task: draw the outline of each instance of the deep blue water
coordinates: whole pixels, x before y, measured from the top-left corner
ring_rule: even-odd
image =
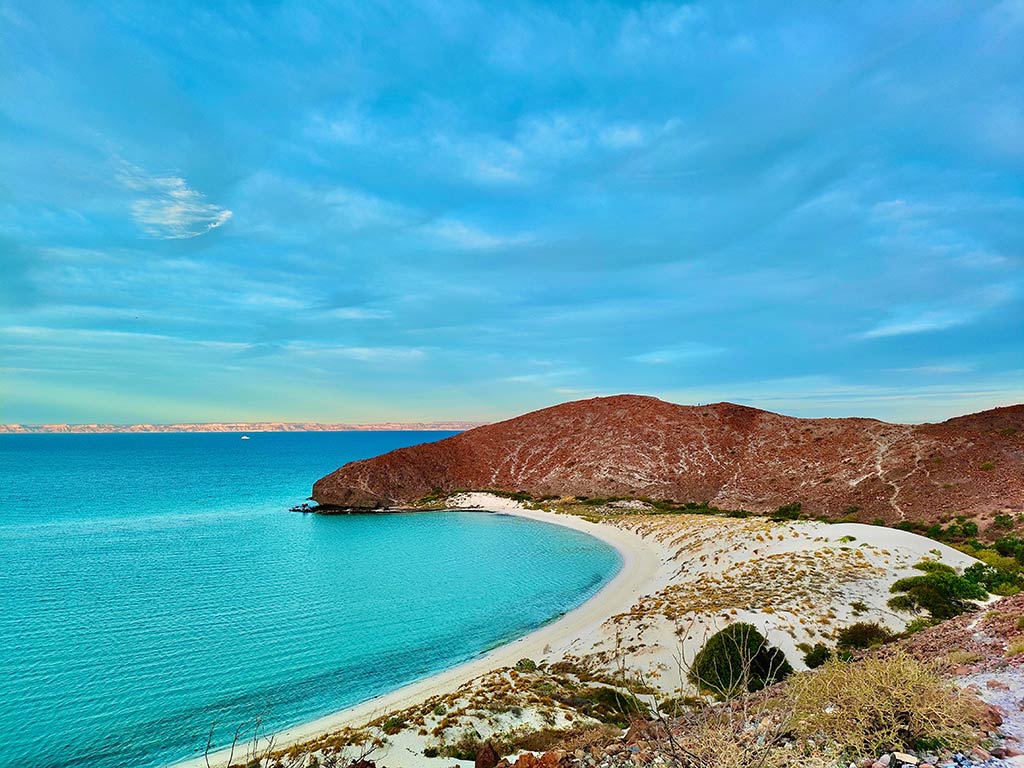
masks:
[[[247,442],[232,434],[70,435],[0,436],[0,766],[154,767],[201,753],[211,724],[218,723],[216,742],[222,744],[236,724],[260,715],[270,731],[329,713],[460,662],[549,621],[592,595],[620,566],[618,555],[605,544],[571,530],[501,515],[454,512],[320,517],[286,511],[306,498],[314,480],[347,461],[446,436],[441,433],[255,433]]]

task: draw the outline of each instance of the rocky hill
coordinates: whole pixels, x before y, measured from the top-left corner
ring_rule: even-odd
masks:
[[[886,521],[940,521],[959,514],[984,520],[997,514],[1024,511],[1024,404],[995,409],[934,424],[902,425],[861,418],[801,419],[728,403],[686,407],[650,397],[623,395],[567,403],[474,429],[444,440],[403,449],[344,466],[315,483],[312,498],[324,505],[371,509],[412,503],[437,490],[484,489],[527,492],[533,495],[633,496],[708,503],[721,508],[765,512],[798,501],[806,514]]]

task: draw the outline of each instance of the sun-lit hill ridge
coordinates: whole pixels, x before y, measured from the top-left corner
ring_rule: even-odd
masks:
[[[527,492],[533,495],[633,496],[709,503],[720,508],[764,512],[798,501],[807,514],[851,517],[866,521],[933,521],[961,514],[979,518],[1024,509],[1024,404],[999,408],[934,424],[903,425],[862,418],[801,419],[729,403],[685,407],[645,396],[621,395],[566,403],[472,430],[438,442],[400,449],[382,456],[346,465],[315,483],[312,496],[321,504],[369,509],[411,503],[437,490],[486,489]]]

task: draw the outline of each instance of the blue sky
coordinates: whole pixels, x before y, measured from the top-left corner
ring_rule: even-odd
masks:
[[[495,419],[569,399],[622,392],[645,393],[684,403],[730,400],[798,415],[863,415],[902,421],[936,420],[1024,398],[1024,2],[497,3],[60,3],[0,2],[0,422]]]

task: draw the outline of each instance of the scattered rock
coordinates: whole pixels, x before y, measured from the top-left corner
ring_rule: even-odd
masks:
[[[475,768],[496,768],[501,759],[491,743],[487,742],[486,744],[478,749],[475,760]]]
[[[970,756],[976,760],[984,762],[989,760],[993,757],[988,751],[978,746],[976,746],[971,749]]]

